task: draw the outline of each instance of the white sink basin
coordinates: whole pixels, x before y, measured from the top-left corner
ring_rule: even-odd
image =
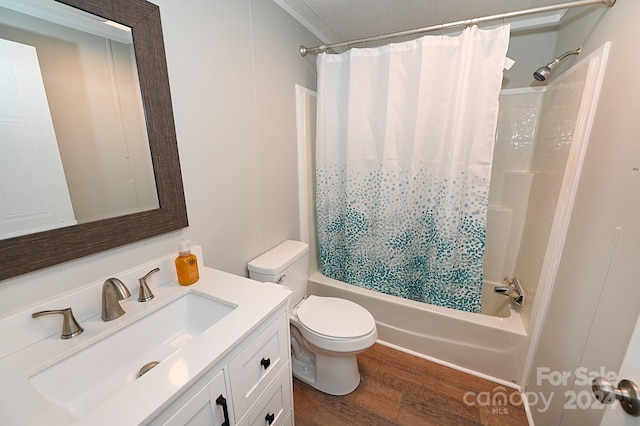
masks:
[[[185,346],[197,336],[235,309],[235,307],[205,296],[190,292],[181,297],[57,363],[31,376],[28,380],[43,396],[76,416],[81,417],[94,409],[106,400],[137,379],[140,369],[149,362],[160,362]],[[146,374],[154,374],[152,370]]]

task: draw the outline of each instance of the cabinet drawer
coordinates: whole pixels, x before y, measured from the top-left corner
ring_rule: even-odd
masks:
[[[292,409],[292,405],[290,383],[291,379],[288,368],[284,368],[262,397],[259,400],[250,410],[248,416],[250,426],[277,426],[290,424],[290,413]]]
[[[264,391],[289,359],[289,325],[287,313],[283,313],[263,332],[252,342],[235,358],[229,364],[230,381],[236,418],[241,418]]]

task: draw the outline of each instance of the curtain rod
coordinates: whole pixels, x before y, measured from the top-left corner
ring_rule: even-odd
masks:
[[[300,53],[303,57],[309,54],[316,54],[325,52],[329,49],[363,43],[419,34],[432,31],[448,29],[459,27],[464,27],[493,21],[519,17],[527,15],[554,11],[598,4],[611,7],[615,4],[616,0],[576,0],[557,4],[539,7],[493,15],[468,19],[420,28],[393,33],[369,37],[348,41],[322,45],[309,48],[300,45]]]

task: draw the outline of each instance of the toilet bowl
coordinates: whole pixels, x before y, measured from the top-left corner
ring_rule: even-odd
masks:
[[[360,379],[356,355],[371,347],[377,341],[377,332],[374,318],[365,308],[348,300],[330,297],[306,296],[308,273],[308,247],[305,243],[288,240],[248,263],[249,274],[252,279],[264,282],[272,282],[287,286],[292,292],[289,303],[292,355],[292,370],[295,377],[323,392],[334,395],[346,395],[358,387]]]

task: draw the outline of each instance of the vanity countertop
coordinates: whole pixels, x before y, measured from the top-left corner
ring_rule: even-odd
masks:
[[[80,336],[67,340],[61,340],[59,332],[3,356],[0,360],[0,424],[13,425],[56,425],[77,424],[90,425],[111,424],[123,425],[144,423],[167,407],[184,389],[195,382],[211,367],[222,359],[234,345],[258,327],[263,319],[288,303],[289,289],[273,284],[261,283],[242,277],[201,266],[199,282],[184,288],[173,279],[153,289],[155,299],[145,303],[137,303],[137,291],[121,304],[127,314],[111,322],[102,322],[99,312],[87,318],[76,318],[85,330]],[[151,371],[138,379],[133,379],[112,396],[102,401],[90,412],[80,416],[49,401],[31,384],[30,378],[60,361],[69,357],[132,324],[141,318],[190,292],[219,300],[235,308],[180,349],[162,361]],[[0,321],[0,330],[4,329],[1,322],[9,321],[12,325],[23,321],[25,327],[36,328],[41,324],[30,317],[31,310]],[[45,309],[59,309],[64,300],[51,301]],[[114,351],[126,351],[127,347],[116,347]],[[62,321],[56,314],[56,321]]]

